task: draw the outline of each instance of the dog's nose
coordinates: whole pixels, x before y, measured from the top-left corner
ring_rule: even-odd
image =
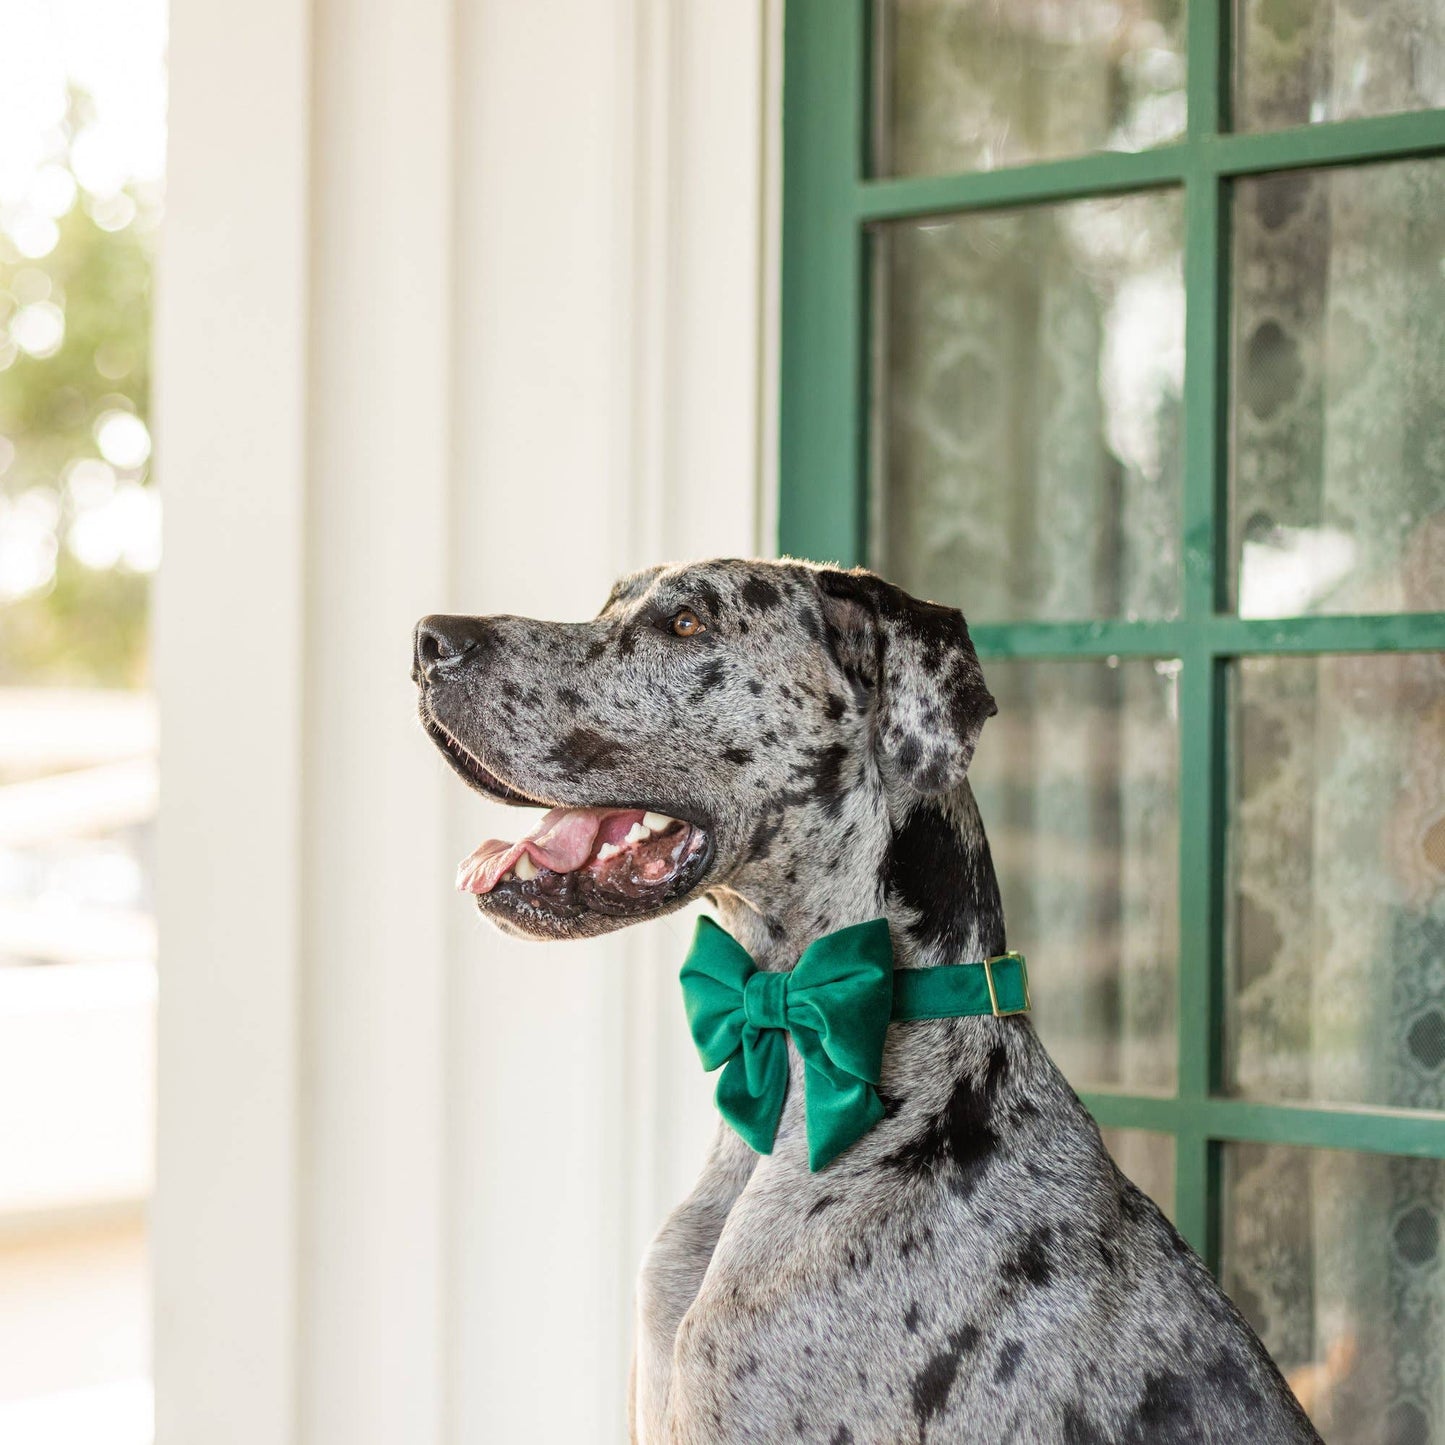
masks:
[[[455,668],[480,648],[485,638],[484,619],[461,616],[432,615],[422,619],[415,628],[412,676],[414,681],[433,680]]]

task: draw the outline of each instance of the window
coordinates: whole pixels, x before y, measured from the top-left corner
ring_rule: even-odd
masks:
[[[1000,870],[1012,942],[1033,960],[1038,1027],[1128,1170],[1162,1199],[1259,1329],[1328,1439],[1445,1440],[1445,1254],[1445,198],[1445,9],[1429,0],[1321,3],[992,3],[988,0],[789,0],[786,19],[780,544],[789,553],[875,565],[910,589],[963,607],[1001,708],[981,742],[973,776]]]
[[[0,1439],[140,1445],[152,1438],[147,1214],[152,1181],[156,976],[153,862],[158,730],[149,682],[148,601],[161,538],[149,429],[150,289],[165,136],[165,6],[158,0],[7,5],[0,44],[0,1142]]]

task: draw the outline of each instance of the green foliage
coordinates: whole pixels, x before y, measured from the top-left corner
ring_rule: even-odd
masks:
[[[101,459],[94,432],[97,420],[108,411],[129,411],[146,420],[150,401],[150,326],[154,236],[159,210],[159,198],[133,186],[116,199],[94,200],[77,187],[75,203],[59,221],[59,241],[47,255],[37,260],[24,257],[0,230],[0,344],[14,315],[26,304],[46,300],[64,311],[64,342],[51,356],[34,356],[12,347],[0,350],[0,505],[29,493],[58,507],[56,572],[52,584],[0,606],[0,684],[142,685],[146,679],[148,577],[119,564],[105,569],[86,566],[65,543],[78,501],[66,484],[67,468],[80,459]],[[85,121],[85,97],[75,95],[55,161],[69,169],[71,144]],[[152,485],[145,465],[130,470],[114,469],[121,480]]]

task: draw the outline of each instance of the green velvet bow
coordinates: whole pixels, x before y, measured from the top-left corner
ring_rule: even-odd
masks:
[[[789,973],[759,972],[748,952],[717,924],[703,916],[681,974],[687,1020],[706,1071],[722,1067],[715,1098],[722,1116],[757,1153],[771,1153],[788,1085],[788,1036],[804,1062],[806,1132],[810,1170],[822,1169],[883,1118],[883,1109],[876,1090],[892,1003],[893,955],[887,920],[880,918],[823,936],[810,945]]]

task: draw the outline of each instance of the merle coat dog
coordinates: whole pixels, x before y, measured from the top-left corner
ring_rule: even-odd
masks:
[[[798,1057],[773,1154],[761,1157],[721,1125],[696,1188],[661,1228],[641,1271],[631,1409],[634,1439],[649,1442],[984,1442],[1293,1442],[1319,1439],[1260,1342],[1159,1209],[1117,1170],[1092,1121],[1022,1016],[892,1024],[882,1074],[886,1118],[827,1168],[808,1172]],[[898,968],[980,960],[1006,949],[999,888],[967,773],[983,723],[996,710],[959,611],[916,601],[874,576],[794,562],[719,561],[648,570],[622,580],[595,621],[562,625],[507,616],[425,618],[414,635],[422,724],[464,781],[491,799],[552,809],[525,840],[483,844],[458,877],[483,914],[509,933],[554,940],[598,934],[705,897],[762,969],[787,970],[818,935],[882,915],[889,919]],[[1069,960],[1037,959],[1036,990]]]

